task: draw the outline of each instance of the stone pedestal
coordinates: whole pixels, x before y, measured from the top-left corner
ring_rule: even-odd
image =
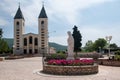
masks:
[[[74,58],[75,60],[74,55],[68,55],[66,59],[69,60],[74,60]]]

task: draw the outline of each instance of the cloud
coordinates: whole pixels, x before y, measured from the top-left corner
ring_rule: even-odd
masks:
[[[51,37],[49,38],[49,42],[53,42],[58,43],[63,45],[67,45],[67,36],[66,35],[68,34],[61,36],[57,36]]]
[[[4,26],[9,23],[5,20],[1,18],[0,21],[0,26]]]
[[[56,0],[50,1],[52,0],[48,0],[44,2],[46,3],[45,4],[46,10],[50,16],[50,18],[53,18],[54,20],[54,16],[52,15],[55,15],[62,20],[66,19],[66,22],[72,25],[74,24],[78,24],[78,16],[77,18],[78,14],[80,16],[79,10],[80,11],[82,9],[92,6],[94,5],[92,4],[98,4],[103,3],[107,1],[111,1],[109,0],[89,0],[91,1],[87,0],[73,0],[75,1],[71,0]],[[33,27],[38,25],[38,16],[40,12],[42,5],[42,0],[30,0],[28,1],[24,0],[19,1],[21,2],[21,8],[26,21],[26,26]],[[18,1],[14,0],[3,0],[0,4],[2,9],[8,13],[11,14],[11,15],[13,18],[17,10],[18,6]]]
[[[52,18],[54,16],[52,14],[57,15],[60,17],[58,18],[65,19],[67,20],[65,21],[72,25],[77,24],[78,24],[78,18],[80,21],[80,16],[81,16],[80,12],[81,10],[92,6],[95,5],[110,1],[112,0],[73,0],[75,1],[71,0],[56,0],[50,1],[51,0],[48,1],[49,5],[49,9],[51,9],[51,10],[52,15],[51,13]]]
[[[58,30],[57,31],[57,33],[53,34],[55,35],[50,37],[50,41],[55,42],[62,44],[68,45],[67,44],[67,36],[66,32],[62,32],[64,31],[71,30],[74,24],[76,25],[80,24],[81,20],[81,12],[83,9],[90,8],[88,7],[99,5],[107,2],[116,1],[114,0],[46,0],[44,6],[45,4],[45,8],[50,21],[49,22],[49,28],[53,28],[49,30]],[[26,28],[25,26],[27,32],[33,32],[33,33],[38,31],[38,18],[40,11],[42,7],[42,0],[20,0],[21,4],[21,9],[25,18],[25,22]],[[119,34],[114,28],[108,29],[107,30],[102,28],[103,29],[100,29],[101,25],[100,27],[99,24],[95,25],[93,25],[85,26],[83,25],[81,29],[80,27],[80,30],[83,36],[83,45],[87,40],[92,39],[90,40],[95,40],[100,37],[103,37],[107,35],[112,35],[113,37],[113,39],[111,39],[119,44],[120,44],[119,41],[120,42],[118,38],[120,38],[115,34]],[[14,17],[15,14],[18,8],[18,1],[16,0],[2,0],[0,4],[0,9],[7,13],[11,16]],[[4,18],[0,19],[0,25],[3,25],[8,24],[8,22],[7,19],[2,19]],[[66,25],[72,26],[70,27],[66,27]],[[12,25],[10,22],[9,24],[11,24],[10,26]],[[103,25],[101,26],[105,26],[107,25]],[[113,32],[114,30],[114,33],[110,33]],[[96,27],[98,27],[99,25],[99,28]],[[52,31],[48,31],[50,32]],[[13,35],[12,33],[11,35]],[[109,27],[109,24],[108,25]],[[60,28],[62,29],[59,29]],[[119,28],[118,29],[119,31]]]
[[[120,24],[115,24],[109,25],[111,24],[107,24],[105,25],[98,25],[84,26],[80,29],[81,28],[79,28],[81,32],[82,36],[82,39],[83,47],[87,41],[90,40],[94,41],[98,39],[99,38],[104,38],[104,40],[106,36],[112,36],[113,37],[111,41],[111,43],[117,43],[115,44],[120,45],[120,39],[119,38],[120,36],[116,34],[119,34],[119,31],[120,27],[119,26]],[[114,26],[116,27],[113,27]]]

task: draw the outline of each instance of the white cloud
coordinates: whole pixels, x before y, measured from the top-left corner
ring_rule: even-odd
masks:
[[[94,5],[100,4],[108,1],[112,1],[110,0],[73,0],[75,1],[71,0],[52,0],[54,1],[49,0],[49,9],[53,9],[51,10],[52,14],[57,15],[62,17],[59,18],[64,19],[68,20],[67,21],[65,21],[72,25],[74,24],[78,24],[78,19],[80,20],[80,17],[78,18],[78,15],[81,16],[80,11],[80,10],[90,7]],[[53,15],[50,16],[53,17]]]
[[[49,38],[49,42],[53,42],[58,43],[63,45],[67,45],[67,35],[62,35],[64,36],[57,36],[51,37]]]
[[[115,43],[120,46],[120,41],[119,36],[120,38],[119,31],[120,28],[119,27],[120,24],[115,24],[111,25],[99,25],[88,26],[84,26],[84,28],[80,29],[81,32],[83,37],[82,40],[83,38],[82,43],[83,41],[83,47],[87,41],[90,40],[94,41],[98,39],[99,38],[105,38],[107,36],[112,36],[113,37],[111,41],[111,43]],[[100,27],[102,26],[102,28]],[[116,27],[113,27],[114,26]]]
[[[80,17],[81,15],[80,11],[86,8],[107,2],[112,1],[114,0],[48,0],[46,1],[45,2],[45,7],[46,11],[49,16],[48,17],[52,19],[50,20],[56,20],[54,21],[59,22],[63,20],[66,20],[66,22],[64,23],[72,25],[77,24],[75,25],[79,24],[80,21],[77,21],[81,19]],[[27,29],[26,31],[30,30],[31,28],[31,33],[36,27],[36,31],[37,31],[38,25],[38,18],[42,5],[42,0],[21,0],[21,9],[25,18]],[[96,28],[88,28],[91,26],[87,26],[86,29],[80,29],[80,30],[83,35],[83,45],[87,40],[91,39],[92,40],[96,40],[96,38],[103,37],[107,35],[113,35],[113,41],[117,42],[120,46],[119,36],[115,34],[119,34],[120,33],[116,32],[116,29],[110,29],[110,33],[109,30],[105,30]],[[18,1],[16,0],[3,0],[0,4],[0,9],[4,10],[5,11],[13,17],[14,17],[15,14],[18,8]],[[62,34],[64,35],[62,36],[57,36],[57,35],[53,37],[51,35],[50,40],[50,41],[55,42],[62,44],[67,44],[67,35]],[[7,21],[3,20],[0,20],[0,24],[1,22],[3,26],[4,25],[7,24]],[[113,30],[115,33],[110,34]],[[60,19],[58,21],[56,18],[56,17]],[[60,26],[64,26],[62,25],[57,25]],[[98,26],[97,24],[95,27]],[[12,33],[11,35],[13,35]]]
[[[72,25],[74,24],[78,24],[78,16],[77,18],[78,14],[80,16],[79,10],[80,11],[82,9],[92,6],[94,5],[92,4],[98,4],[103,3],[107,1],[112,1],[110,0],[73,0],[75,1],[71,0],[47,0],[45,3],[46,9],[52,19],[53,18],[55,17],[52,15],[57,15],[57,17],[59,17],[61,19],[66,19],[66,23],[67,22]],[[28,1],[24,0],[19,1],[21,2],[21,8],[23,12],[24,17],[25,17],[27,27],[28,26],[33,27],[38,25],[37,18],[38,20],[38,16],[40,12],[42,4],[42,0],[30,0]],[[18,1],[14,0],[2,0],[4,1],[0,3],[0,4],[2,8],[3,9],[7,12],[11,14],[11,16],[14,16],[17,10],[18,5]]]
[[[0,26],[4,26],[9,23],[5,20],[1,18],[0,21]]]

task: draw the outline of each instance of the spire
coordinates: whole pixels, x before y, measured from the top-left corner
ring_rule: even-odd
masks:
[[[47,18],[47,16],[44,6],[44,2],[40,13],[38,18]]]
[[[19,6],[15,16],[14,19],[24,19],[24,17],[20,8],[20,4],[19,2]]]

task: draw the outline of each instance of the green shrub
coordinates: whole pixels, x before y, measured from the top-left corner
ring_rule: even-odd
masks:
[[[115,55],[115,60],[120,60],[120,55]]]
[[[120,55],[120,51],[115,51],[115,55]]]

